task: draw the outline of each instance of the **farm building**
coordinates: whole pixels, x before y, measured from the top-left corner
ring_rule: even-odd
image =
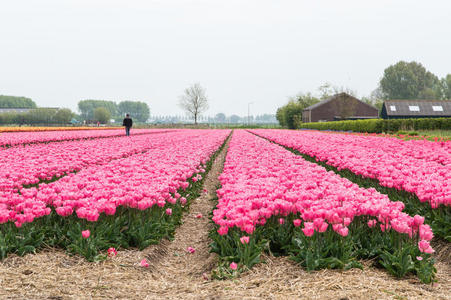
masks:
[[[383,105],[381,114],[382,118],[386,119],[403,118],[428,118],[447,117],[451,117],[451,101],[431,100],[386,100]]]
[[[378,109],[346,93],[340,93],[308,107],[303,111],[302,118],[302,122],[316,122],[340,120],[351,119],[363,119],[378,118]]]

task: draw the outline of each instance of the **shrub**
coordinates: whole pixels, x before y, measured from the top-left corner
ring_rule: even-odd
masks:
[[[387,120],[381,119],[355,120],[351,120],[328,122],[301,123],[297,123],[297,128],[302,129],[334,130],[339,131],[343,131],[366,132],[371,133],[394,132],[402,131],[423,130],[433,130],[438,129],[447,130],[451,130],[451,118],[420,118],[416,119],[391,119]]]

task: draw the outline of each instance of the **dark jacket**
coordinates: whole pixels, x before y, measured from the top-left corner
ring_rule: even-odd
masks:
[[[127,117],[125,118],[124,118],[123,122],[123,126],[128,127],[132,127],[133,123],[132,119],[128,117]]]

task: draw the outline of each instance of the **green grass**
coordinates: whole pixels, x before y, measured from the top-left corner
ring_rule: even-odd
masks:
[[[416,139],[421,139],[426,138],[427,140],[434,141],[451,140],[451,130],[418,130],[414,131],[397,131],[394,135],[394,136],[405,140]]]
[[[419,130],[417,131],[419,135],[423,135],[432,137],[436,137],[451,138],[451,130]]]

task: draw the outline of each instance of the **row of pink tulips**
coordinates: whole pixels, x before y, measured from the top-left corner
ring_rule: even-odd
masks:
[[[0,133],[0,146],[12,146],[24,144],[37,143],[72,140],[89,139],[93,138],[108,137],[123,136],[125,133],[123,129],[95,130],[84,130],[52,131],[30,132],[8,132]],[[173,129],[132,129],[132,134],[140,134],[155,133],[175,130]]]
[[[390,201],[386,195],[381,194],[372,188],[365,189],[313,163],[308,162],[301,157],[293,154],[281,147],[245,131],[235,131],[230,142],[223,173],[220,177],[222,187],[217,192],[220,201],[213,213],[213,221],[219,226],[218,233],[225,236],[230,229],[236,227],[248,234],[252,234],[258,226],[264,225],[268,219],[274,216],[280,217],[280,224],[284,223],[287,216],[293,214],[299,217],[293,221],[295,227],[301,227],[306,236],[310,236],[317,232],[323,232],[330,229],[342,236],[348,236],[348,227],[356,217],[365,216],[369,218],[368,227],[377,226],[383,231],[393,230],[398,233],[413,238],[418,236],[421,241],[420,251],[430,253],[434,250],[428,245],[433,236],[430,226],[424,224],[424,218],[420,216],[412,217],[403,212],[404,203]]]
[[[120,205],[144,210],[155,205],[162,207],[167,203],[184,202],[176,192],[178,188],[186,188],[190,183],[186,180],[196,173],[204,171],[202,166],[230,133],[226,130],[186,130],[182,132],[175,132],[148,137],[122,138],[135,147],[134,155],[109,161],[102,164],[91,164],[80,166],[79,173],[71,173],[57,181],[48,184],[42,183],[38,188],[20,189],[21,194],[4,192],[0,205],[0,224],[11,220],[19,227],[26,222],[32,222],[35,218],[50,214],[50,207],[54,207],[59,215],[66,216],[76,212],[78,217],[95,222],[101,213],[111,215],[115,213],[116,207]],[[88,141],[97,144],[92,151],[100,153],[111,146],[111,141],[102,145],[103,140]],[[199,175],[192,180],[200,179]],[[76,151],[68,154],[76,155]]]
[[[1,151],[0,166],[0,193],[5,192],[9,193],[21,188],[24,185],[38,184],[41,180],[51,180],[54,176],[59,177],[66,173],[78,171],[89,165],[100,164],[116,159],[144,151],[156,145],[165,144],[169,135],[176,134],[177,138],[186,139],[185,135],[180,133],[173,132],[153,135],[140,135],[129,137],[114,137],[102,139],[58,142],[60,143],[38,144],[32,145],[25,147],[13,147]]]
[[[416,194],[422,203],[428,201],[433,209],[442,205],[451,206],[451,142],[442,142],[438,143],[420,140],[411,140],[407,141],[391,138],[336,134],[313,131],[265,130],[252,130],[252,132],[273,141],[323,161],[339,169],[347,169],[358,175],[378,180],[381,185],[402,190]]]

